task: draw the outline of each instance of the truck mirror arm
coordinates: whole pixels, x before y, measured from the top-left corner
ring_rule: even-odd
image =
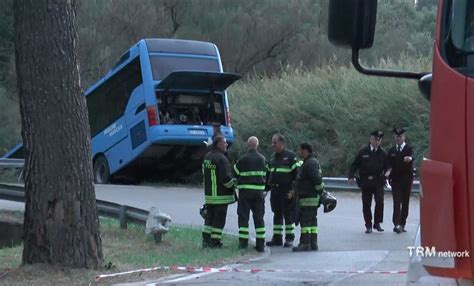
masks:
[[[419,73],[415,72],[403,71],[391,70],[379,69],[375,69],[367,68],[361,65],[359,59],[359,48],[352,48],[352,63],[356,70],[363,74],[369,75],[389,77],[405,78],[412,79],[420,80],[421,78],[429,73],[425,72]]]

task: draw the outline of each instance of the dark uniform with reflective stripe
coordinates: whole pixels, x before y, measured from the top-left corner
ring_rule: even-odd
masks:
[[[392,219],[394,226],[400,225],[404,228],[408,214],[409,207],[409,203],[413,180],[413,159],[409,162],[404,162],[404,157],[408,156],[413,158],[414,156],[413,148],[406,143],[402,150],[397,146],[392,147],[389,151],[388,154],[390,165],[392,169],[390,175],[390,184],[392,188],[392,192],[394,204],[393,216]]]
[[[375,152],[371,150],[371,144],[361,149],[350,167],[349,178],[354,178],[356,172],[358,171],[359,175],[357,182],[362,191],[363,213],[366,227],[372,227],[372,214],[371,209],[372,195],[375,198],[374,225],[376,225],[383,222],[384,194],[385,177],[384,176],[385,172],[389,169],[389,165],[387,153],[379,146]]]
[[[222,235],[225,224],[228,204],[235,202],[235,196],[234,187],[231,174],[231,167],[228,160],[222,151],[214,147],[205,157],[202,166],[205,194],[205,203],[207,206],[207,215],[203,232],[203,246],[219,247],[222,245],[221,242]]]
[[[320,196],[325,188],[322,179],[322,172],[318,161],[313,153],[311,153],[304,161],[299,171],[295,184],[295,188],[297,193],[299,206],[300,210],[298,215],[301,228],[300,246],[307,245],[308,249],[311,244],[311,250],[317,250],[317,235],[319,231],[317,221],[317,212],[319,205]]]
[[[234,167],[235,174],[237,179],[237,187],[239,191],[238,208],[239,241],[242,248],[247,247],[249,235],[249,216],[250,210],[252,211],[256,235],[256,242],[257,250],[263,251],[264,247],[265,232],[264,217],[265,205],[264,207],[265,197],[265,191],[267,162],[264,156],[254,149],[250,149],[248,153],[238,160]]]
[[[281,244],[283,231],[285,229],[285,240],[291,243],[294,239],[294,219],[293,214],[296,203],[296,195],[289,199],[288,196],[289,192],[293,190],[293,183],[298,173],[299,163],[295,153],[289,150],[285,149],[279,153],[275,153],[269,164],[269,188],[271,188],[271,196],[270,200],[273,213],[274,213],[273,224],[273,234],[272,243],[267,245],[272,245],[276,242],[275,246]]]

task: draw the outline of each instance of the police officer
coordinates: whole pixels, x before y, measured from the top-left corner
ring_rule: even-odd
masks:
[[[314,251],[318,250],[317,237],[319,231],[317,221],[317,211],[320,204],[320,197],[324,189],[324,185],[322,181],[322,172],[319,164],[313,152],[312,147],[309,143],[301,143],[299,150],[299,155],[304,161],[299,171],[295,184],[295,189],[297,194],[299,207],[298,220],[301,226],[301,233],[299,246],[293,248],[292,250],[296,252],[303,251]]]
[[[272,138],[272,147],[275,152],[269,164],[269,181],[267,189],[271,191],[270,201],[272,210],[274,214],[273,223],[273,235],[272,240],[266,243],[267,246],[279,246],[283,245],[283,230],[285,234],[285,240],[284,247],[292,247],[294,238],[294,219],[293,214],[296,203],[296,197],[293,189],[293,183],[297,176],[299,164],[297,157],[295,153],[285,148],[285,139],[283,135],[279,134],[275,134]]]
[[[363,212],[367,234],[372,232],[372,216],[371,209],[372,195],[375,200],[374,221],[373,228],[380,232],[385,231],[380,225],[383,221],[384,195],[384,189],[385,181],[390,173],[389,163],[386,152],[380,146],[384,133],[381,131],[375,131],[370,134],[370,144],[359,151],[350,167],[349,176],[349,182],[352,183],[356,173],[358,171],[357,185],[358,184],[362,191]]]
[[[227,143],[225,137],[219,135],[214,137],[211,151],[206,154],[202,166],[204,183],[205,199],[205,203],[207,207],[207,214],[205,219],[205,223],[202,235],[203,237],[203,247],[220,248],[222,245],[221,240],[226,219],[228,204],[235,202],[234,184],[231,175],[231,167],[229,162],[224,153],[227,149]]]
[[[389,150],[388,155],[390,165],[392,169],[389,182],[392,187],[393,203],[394,205],[392,221],[394,225],[393,231],[397,233],[406,232],[405,227],[409,209],[409,203],[413,179],[413,160],[414,152],[412,147],[405,142],[405,130],[402,128],[393,129],[396,144]]]
[[[238,207],[239,245],[242,250],[248,248],[249,228],[249,215],[251,209],[254,223],[256,234],[256,249],[259,253],[264,251],[265,227],[264,223],[265,199],[266,194],[265,189],[267,169],[267,162],[264,156],[257,151],[259,144],[258,138],[252,135],[247,142],[247,154],[240,158],[234,166],[235,176],[237,180],[237,189],[239,190]]]

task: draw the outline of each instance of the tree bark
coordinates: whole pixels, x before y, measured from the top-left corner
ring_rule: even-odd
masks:
[[[78,36],[76,20],[76,2],[72,0],[16,0],[14,5],[15,19],[15,49],[17,73],[17,81],[22,122],[22,134],[25,150],[25,178],[26,204],[25,208],[23,264],[45,263],[80,268],[99,268],[103,258],[94,186],[93,184],[89,125],[85,98],[82,94],[80,83],[77,49]]]

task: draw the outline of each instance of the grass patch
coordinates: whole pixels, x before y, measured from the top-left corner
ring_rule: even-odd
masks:
[[[20,266],[22,255],[22,246],[18,246],[16,247],[6,248],[0,249],[0,269],[8,269],[18,267],[19,264]],[[0,281],[1,283],[1,278]]]
[[[241,252],[238,247],[238,239],[234,236],[224,235],[223,242],[227,247],[220,249],[201,249],[201,229],[190,227],[174,227],[164,236],[163,241],[159,244],[155,244],[152,236],[145,235],[142,226],[130,225],[128,231],[119,230],[117,220],[108,220],[104,223],[101,219],[101,232],[103,237],[111,237],[104,241],[103,240],[104,248],[105,263],[111,263],[121,269],[127,268],[146,267],[151,267],[159,265],[198,265],[203,266],[220,264],[231,261],[236,255],[249,254],[250,251]],[[124,241],[133,241],[136,243],[124,243]]]
[[[111,273],[137,269],[168,265],[219,266],[226,264],[240,262],[258,254],[252,250],[241,251],[238,247],[238,238],[230,235],[224,235],[223,242],[226,247],[219,249],[201,249],[201,230],[186,226],[174,227],[163,237],[163,241],[159,244],[155,244],[153,237],[145,234],[143,226],[129,224],[127,230],[120,230],[118,220],[100,218],[102,242],[104,254],[104,266],[102,270],[68,269],[46,265],[32,265],[21,267],[22,246],[0,249],[0,285],[23,285],[32,283],[38,285],[50,285],[65,284],[82,285],[94,280],[96,274]],[[105,284],[127,282],[157,278],[169,274],[168,272],[151,272],[143,275],[127,276],[110,279],[105,279],[101,283]]]

